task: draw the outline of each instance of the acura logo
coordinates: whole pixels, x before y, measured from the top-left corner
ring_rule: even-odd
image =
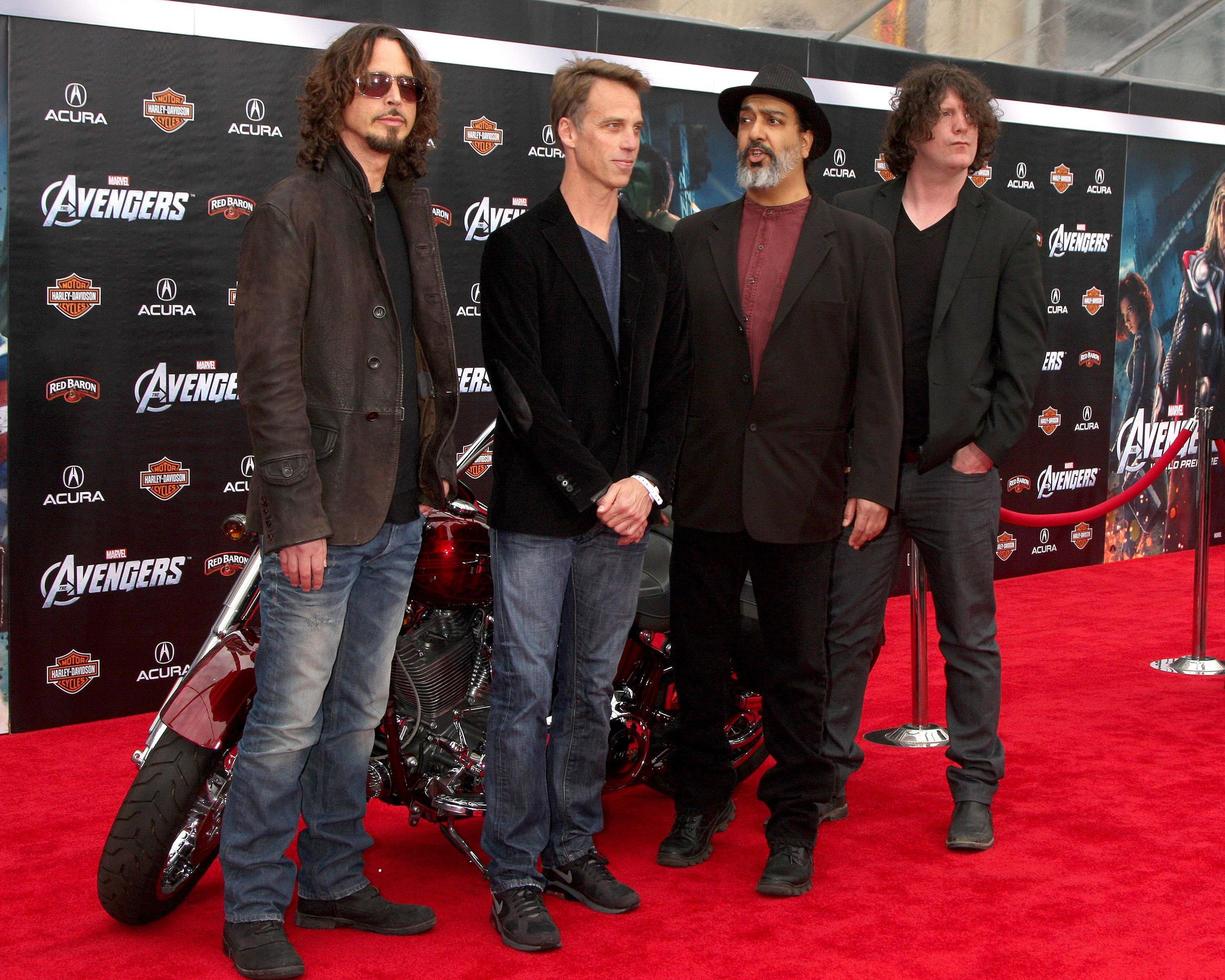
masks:
[[[1040,534],[1040,543],[1044,545],[1049,542],[1049,528],[1042,528]]]
[[[73,108],[82,108],[87,103],[87,92],[85,87],[81,84],[77,82],[71,82],[66,87],[64,91],[64,99],[67,105]]]
[[[470,291],[470,297],[473,304],[480,304],[480,282],[476,282],[472,284]]]
[[[551,125],[545,125],[541,132],[542,142],[546,145],[555,145],[555,136],[553,128]]]
[[[160,664],[169,664],[174,660],[175,654],[174,644],[169,641],[161,641],[155,647],[154,654],[156,662]]]
[[[78,489],[83,486],[84,478],[84,472],[82,467],[74,464],[67,467],[63,470],[62,479],[64,487],[69,490]]]
[[[244,478],[249,478],[254,475],[255,465],[253,455],[248,454],[241,460],[240,469],[241,473]]]
[[[1082,412],[1082,417],[1083,421],[1088,422],[1092,420],[1092,408],[1088,405],[1084,405]]]
[[[1016,169],[1016,178],[1019,180],[1024,180],[1027,175],[1027,165],[1023,162],[1018,162]]]
[[[160,301],[167,303],[171,302],[177,297],[177,283],[171,278],[160,278],[157,284],[157,295]]]
[[[1061,298],[1061,292],[1059,288],[1052,288],[1050,295],[1050,301],[1052,305],[1058,305]]]
[[[840,168],[844,166],[846,161],[846,154],[843,148],[840,147],[834,150],[833,161],[835,166]]]
[[[247,100],[246,105],[246,115],[249,120],[254,122],[258,122],[263,120],[265,116],[265,106],[262,100],[257,98],[252,98]]]
[[[1103,168],[1098,168],[1095,172],[1095,183],[1101,185],[1099,184],[1104,184],[1105,178],[1105,172]]]

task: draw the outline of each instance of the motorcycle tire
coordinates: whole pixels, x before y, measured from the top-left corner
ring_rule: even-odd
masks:
[[[217,855],[223,792],[219,800],[210,796],[210,784],[226,780],[225,763],[226,751],[206,749],[168,730],[149,753],[121,805],[104,846],[98,869],[97,892],[104,910],[120,922],[135,925],[151,922],[171,912],[184,900]],[[193,835],[204,828],[206,840],[198,846]]]

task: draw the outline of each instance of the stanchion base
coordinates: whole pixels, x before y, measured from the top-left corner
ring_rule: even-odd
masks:
[[[1165,672],[1184,675],[1201,676],[1213,676],[1225,674],[1225,663],[1215,658],[1203,658],[1192,656],[1185,656],[1177,658],[1161,659],[1151,662],[1150,667]]]
[[[937,748],[945,746],[949,743],[949,735],[946,729],[938,725],[925,724],[921,725],[909,724],[867,733],[863,737],[875,743],[898,747],[915,748]]]

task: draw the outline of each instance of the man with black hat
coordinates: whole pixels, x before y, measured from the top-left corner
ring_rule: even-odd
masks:
[[[684,219],[673,232],[686,267],[694,374],[674,507],[672,642],[680,709],[675,741],[676,821],[659,848],[659,863],[679,868],[703,862],[712,852],[712,839],[735,815],[731,797],[736,780],[724,731],[738,631],[739,595],[747,571],[752,575],[766,649],[761,674],[766,745],[777,763],[760,781],[759,796],[771,809],[765,832],[771,853],[756,889],[766,895],[800,895],[811,887],[812,857],[821,806],[831,801],[835,770],[820,754],[826,691],[824,639],[828,580],[834,543],[845,526],[855,547],[879,534],[895,495],[901,430],[901,332],[889,235],[869,220],[828,206],[807,187],[804,169],[830,146],[830,125],[798,71],[774,64],[761,70],[751,85],[729,88],[718,97],[721,117],[737,140],[741,199]]]

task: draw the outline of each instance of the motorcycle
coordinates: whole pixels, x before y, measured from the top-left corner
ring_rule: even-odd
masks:
[[[483,874],[484,862],[456,829],[456,821],[483,812],[484,747],[491,677],[492,583],[487,511],[462,481],[447,509],[426,514],[421,549],[391,667],[389,704],[376,734],[367,772],[367,797],[408,808],[410,825],[430,821]],[[217,855],[224,807],[243,726],[255,692],[254,660],[259,646],[259,548],[238,575],[205,642],[154,718],[144,747],[132,753],[139,770],[117,813],[98,866],[98,894],[105,911],[121,922],[140,925],[167,915],[185,899]],[[675,724],[677,704],[668,643],[668,563],[671,546],[669,530],[656,526],[649,535],[637,613],[615,676],[605,791],[642,783],[666,793],[670,790],[668,729]],[[725,726],[729,752],[740,780],[754,772],[766,758],[759,695],[737,679]],[[492,422],[456,463],[461,475],[492,442]],[[751,598],[745,598],[742,631],[746,652],[759,654]],[[233,540],[249,540],[241,515],[227,519],[226,530]],[[738,672],[747,678],[753,656],[747,655]]]

